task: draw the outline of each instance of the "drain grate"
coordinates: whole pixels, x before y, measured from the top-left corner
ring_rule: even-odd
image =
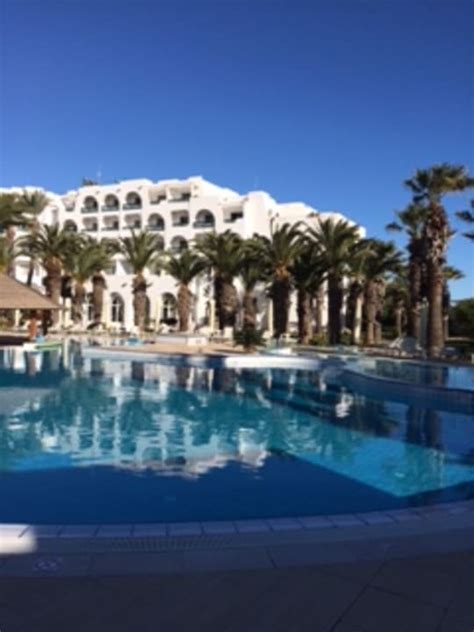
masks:
[[[196,549],[211,549],[215,550],[227,548],[231,545],[233,541],[231,537],[209,536],[201,536],[193,538],[187,538],[183,537],[175,538],[171,537],[161,538],[149,537],[117,538],[106,540],[89,542],[91,550],[95,551],[118,552],[151,552],[174,551],[184,551]]]

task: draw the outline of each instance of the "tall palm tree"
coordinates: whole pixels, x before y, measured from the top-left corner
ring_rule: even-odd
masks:
[[[192,280],[201,274],[206,269],[206,263],[203,258],[191,250],[186,249],[178,255],[169,255],[161,265],[165,272],[174,278],[178,284],[177,301],[177,307],[179,323],[179,331],[184,332],[189,331],[189,318],[191,310],[193,296],[189,286]]]
[[[19,239],[18,242],[21,254],[31,257],[40,262],[46,273],[43,281],[47,294],[55,302],[59,304],[61,295],[62,278],[62,274],[66,258],[70,252],[71,246],[71,233],[56,225],[51,226],[43,225],[35,232],[30,233]],[[55,312],[53,315],[53,323],[57,322],[59,315]]]
[[[239,268],[238,275],[243,287],[243,297],[242,301],[243,313],[243,328],[256,329],[257,317],[255,289],[258,284],[266,279],[264,270],[257,254],[255,241],[252,238],[243,242],[241,250],[241,258]]]
[[[287,333],[288,327],[288,319],[290,304],[290,296],[292,285],[291,269],[300,253],[304,244],[299,224],[290,225],[286,223],[272,231],[270,238],[260,236],[254,238],[254,245],[256,256],[260,258],[262,267],[270,277],[270,293],[273,303],[273,323],[274,333],[277,338]]]
[[[213,276],[214,296],[219,327],[222,331],[225,327],[234,327],[238,305],[237,291],[233,282],[239,270],[241,255],[241,237],[229,230],[219,234],[214,232],[206,233],[197,237],[195,241],[195,248],[203,257],[206,263],[206,267]]]
[[[327,272],[328,294],[328,323],[329,343],[339,345],[341,333],[341,313],[343,301],[343,280],[349,271],[349,258],[353,247],[359,238],[357,227],[350,224],[346,221],[332,218],[320,220],[319,227],[310,229],[309,233],[320,253],[322,265]]]
[[[366,345],[373,345],[380,342],[380,328],[377,317],[380,312],[382,307],[386,280],[388,274],[396,272],[401,267],[401,253],[398,251],[393,243],[388,243],[373,239],[375,240],[370,240],[370,254],[365,258],[363,271],[364,281],[364,301],[366,321]]]
[[[351,331],[351,343],[357,345],[361,342],[364,295],[364,277],[366,262],[367,258],[372,255],[371,241],[367,239],[362,239],[353,244],[348,257],[348,271],[350,280],[347,297],[346,310],[346,324]]]
[[[386,287],[385,308],[394,314],[396,337],[402,337],[404,330],[404,321],[409,313],[410,303],[409,271],[408,266],[402,265],[397,272],[389,282]]]
[[[312,305],[314,300],[318,300],[317,298],[319,290],[322,286],[325,279],[325,272],[318,251],[311,242],[307,242],[294,262],[290,270],[293,278],[297,294],[298,335],[298,339],[301,344],[306,344],[312,336],[313,330],[313,324]]]
[[[127,262],[133,270],[134,277],[132,284],[134,315],[134,320],[135,324],[141,332],[145,328],[147,297],[147,283],[144,274],[145,268],[153,265],[160,249],[160,243],[157,236],[146,231],[135,232],[132,228],[130,236],[120,238],[119,243],[120,250],[125,257]]]
[[[419,341],[421,334],[421,311],[422,301],[426,294],[426,270],[423,232],[427,214],[426,207],[422,204],[413,202],[402,211],[398,211],[396,215],[398,220],[387,225],[386,229],[391,232],[405,232],[408,238],[407,250],[409,254],[408,269],[409,297],[408,326],[408,335]]]
[[[443,267],[445,263],[447,244],[450,232],[448,217],[442,202],[443,196],[450,193],[460,192],[474,185],[474,179],[470,177],[464,166],[443,163],[423,170],[417,170],[412,178],[406,181],[407,186],[413,194],[414,203],[423,204],[426,208],[426,219],[424,223],[423,234],[424,250],[426,259],[427,273],[428,321],[428,336],[427,343],[429,357],[439,357],[444,343],[443,312],[443,290],[444,286]]]
[[[471,199],[469,205],[470,203],[470,208],[468,209],[456,212],[456,216],[461,220],[471,226],[474,226],[474,199]],[[473,242],[474,240],[474,230],[470,230],[462,234]]]

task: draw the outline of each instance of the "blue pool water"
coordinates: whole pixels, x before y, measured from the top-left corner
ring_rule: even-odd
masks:
[[[79,348],[68,353],[55,351],[34,355],[0,349],[0,522],[59,523],[123,523],[237,519],[356,512],[398,508],[474,497],[474,421],[469,413],[456,412],[428,401],[407,404],[387,399],[381,391],[369,397],[350,389],[332,368],[312,371],[200,368],[83,357]]]

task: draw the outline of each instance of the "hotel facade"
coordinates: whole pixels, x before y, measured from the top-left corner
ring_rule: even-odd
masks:
[[[208,231],[223,232],[230,229],[245,239],[257,234],[269,237],[272,230],[284,224],[301,222],[309,227],[317,227],[320,219],[331,217],[351,221],[338,213],[322,213],[301,202],[279,203],[264,191],[255,191],[242,195],[232,190],[218,186],[200,177],[192,177],[182,180],[163,180],[155,182],[147,179],[126,180],[113,184],[83,186],[64,195],[44,192],[51,201],[38,218],[41,224],[58,224],[72,231],[82,232],[98,240],[105,238],[117,239],[131,234],[131,229],[145,229],[155,233],[162,249],[177,253],[191,246],[196,237]],[[122,254],[115,255],[113,268],[105,274],[107,284],[102,322],[108,329],[132,331],[134,326],[132,283],[133,275]],[[156,274],[146,270],[148,289],[147,323],[149,328],[157,331],[173,323],[176,318],[176,281],[164,273]],[[192,313],[192,328],[213,330],[217,327],[211,283],[207,277],[200,277],[190,285],[195,298]],[[257,293],[259,326],[271,331],[271,305],[264,288],[260,287]],[[15,276],[21,281],[26,281],[28,260],[17,259]],[[92,317],[91,301],[89,296],[83,314],[83,328],[90,324]],[[66,299],[62,319],[62,325],[70,326],[70,307]],[[290,327],[296,326],[296,304],[292,299],[290,314]],[[33,283],[42,288],[43,271],[37,270]],[[20,188],[5,190],[0,192],[21,192]],[[327,304],[323,309],[323,319],[327,319]],[[241,288],[237,279],[236,286],[240,294]],[[366,233],[360,228],[361,237]]]

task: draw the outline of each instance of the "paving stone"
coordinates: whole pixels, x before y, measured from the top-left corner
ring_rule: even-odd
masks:
[[[269,526],[262,520],[242,520],[234,522],[239,533],[250,533],[265,532],[269,532],[270,530]]]
[[[102,538],[127,537],[130,537],[132,533],[132,524],[126,525],[101,525],[95,534],[95,537]]]
[[[152,523],[146,524],[135,524],[133,528],[132,535],[134,537],[163,537],[167,535],[166,524],[162,523]]]
[[[196,571],[209,571],[246,569],[273,568],[272,560],[268,555],[265,549],[260,547],[252,549],[244,549],[201,551],[187,551],[183,553],[184,564],[185,570]]]
[[[288,518],[276,518],[274,519],[269,519],[266,521],[272,530],[277,532],[284,531],[291,531],[300,530],[304,527],[296,519]]]
[[[351,607],[341,621],[361,626],[366,632],[413,632],[435,632],[443,617],[444,611],[441,607],[430,605],[409,599],[405,597],[389,593],[372,587],[364,589],[362,594]]]
[[[311,516],[307,517],[300,517],[296,519],[302,524],[304,528],[309,529],[315,529],[334,528],[335,525],[327,518],[322,516]]]
[[[59,536],[62,538],[93,538],[98,529],[100,525],[66,525],[60,532]]]
[[[167,529],[168,535],[173,536],[197,536],[202,534],[201,524],[197,522],[191,523],[172,523],[167,525]]]
[[[201,526],[204,533],[209,535],[216,534],[233,534],[237,533],[236,527],[232,522],[228,521],[210,521],[208,522],[202,522]]]

